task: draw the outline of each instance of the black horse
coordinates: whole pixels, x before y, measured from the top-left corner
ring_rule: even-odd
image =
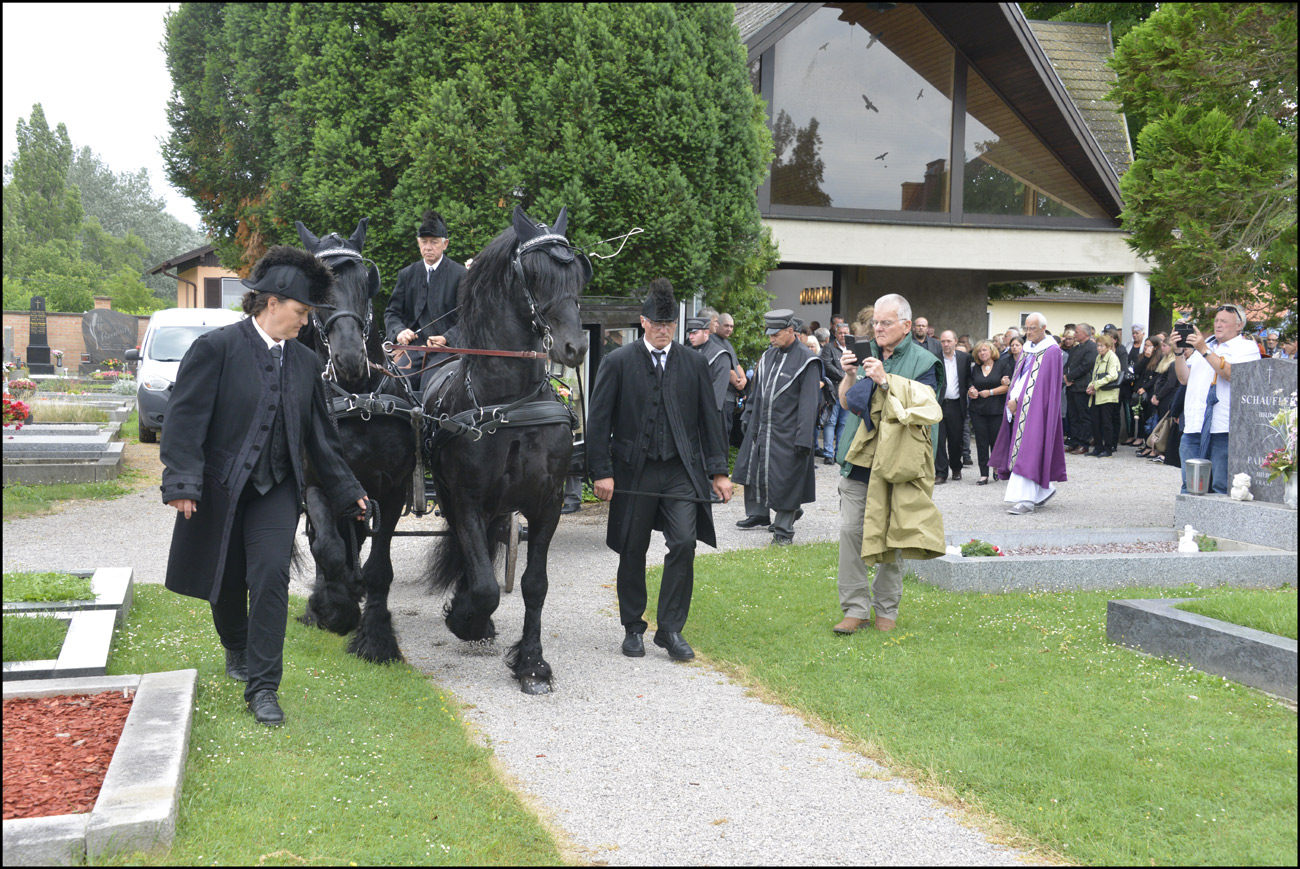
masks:
[[[565,239],[566,210],[562,208],[552,228],[533,221],[517,206],[510,229],[505,230],[475,258],[458,291],[460,341],[466,348],[533,352],[534,359],[488,355],[464,355],[425,388],[424,411],[439,427],[430,458],[440,508],[452,532],[437,544],[429,573],[434,589],[455,591],[443,610],[448,628],[463,641],[487,641],[496,636],[492,618],[500,595],[492,564],[516,510],[528,521],[528,560],[520,582],[526,609],[522,637],[507,654],[507,662],[526,694],[548,693],[552,671],[541,652],[541,613],[548,587],[546,564],[548,549],[560,517],[562,491],[573,448],[572,417],[550,388],[546,357],[573,368],[582,362],[588,344],[579,313],[579,294],[591,277],[591,263]]]
[[[372,301],[380,287],[379,271],[362,258],[368,218],[362,218],[349,240],[333,233],[320,240],[300,222],[295,223],[304,247],[328,264],[336,275],[335,308],[323,321],[315,313],[297,338],[317,352],[325,379],[327,397],[334,403],[345,460],[370,498],[379,506],[379,526],[372,534],[356,519],[338,517],[308,466],[306,500],[309,539],[316,566],[315,586],[300,621],[344,635],[356,630],[347,651],[375,663],[402,659],[393,631],[387,601],[393,574],[390,552],[393,533],[412,488],[420,424],[412,422],[410,397],[400,382],[386,376],[382,338],[373,321]],[[363,569],[359,565],[361,545],[370,536],[371,548]],[[364,593],[364,615],[359,603]]]

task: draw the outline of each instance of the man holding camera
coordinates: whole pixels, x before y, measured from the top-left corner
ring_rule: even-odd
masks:
[[[1211,460],[1211,491],[1218,494],[1228,494],[1228,444],[1232,370],[1235,364],[1261,359],[1256,343],[1240,335],[1247,321],[1242,307],[1234,304],[1218,306],[1214,320],[1214,336],[1208,339],[1187,319],[1175,323],[1173,337],[1176,373],[1179,383],[1186,386],[1180,453],[1184,467],[1182,493],[1187,493],[1186,461],[1192,457]]]

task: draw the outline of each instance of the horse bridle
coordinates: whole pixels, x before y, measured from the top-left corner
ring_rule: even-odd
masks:
[[[323,380],[332,383],[337,382],[332,349],[329,340],[329,331],[338,320],[349,317],[355,319],[361,327],[363,338],[363,345],[368,342],[373,322],[373,305],[367,304],[365,318],[353,311],[340,308],[322,323],[317,312],[314,308],[311,315],[312,324],[327,352],[327,362],[321,376]],[[340,247],[318,251],[314,254],[320,260],[346,258],[360,263],[369,263],[377,268],[377,264],[366,258],[359,252],[347,247]],[[379,367],[366,360],[369,366],[375,368]]]
[[[582,250],[571,244],[563,234],[547,233],[517,244],[511,260],[512,269],[523,291],[529,306],[533,330],[541,336],[544,351],[549,353],[554,341],[550,324],[545,313],[555,305],[570,300],[579,305],[577,295],[557,297],[540,306],[537,302],[535,296],[529,287],[522,268],[521,259],[523,255],[535,249],[539,251],[551,246],[562,247],[577,254],[579,266],[585,269],[587,281],[591,279],[592,269],[590,261]]]

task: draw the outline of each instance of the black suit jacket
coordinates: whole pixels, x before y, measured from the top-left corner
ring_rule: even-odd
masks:
[[[588,469],[593,480],[613,477],[617,489],[638,490],[653,426],[651,413],[656,394],[653,361],[643,339],[610,352],[602,361],[589,404],[586,435]],[[712,476],[728,474],[728,455],[721,415],[716,406],[708,364],[701,354],[674,341],[668,355],[661,394],[676,449],[687,470],[697,498],[710,499]],[[610,506],[606,542],[611,549],[621,552],[630,527],[632,496],[615,494]],[[710,504],[699,503],[696,512],[696,539],[716,547]]]
[[[957,348],[954,352],[957,372],[957,391],[963,415],[967,412],[968,400],[967,391],[971,384],[971,371],[972,359],[971,355]],[[940,349],[939,360],[940,366],[944,373],[945,380],[944,389],[937,397],[942,400],[946,391],[946,369],[944,357]]]
[[[1097,355],[1097,345],[1092,339],[1071,349],[1066,363],[1065,380],[1072,382],[1073,386],[1068,387],[1068,391],[1081,393],[1085,392],[1091,379],[1093,368]]]
[[[165,585],[178,593],[217,601],[238,498],[250,478],[257,457],[268,445],[277,404],[284,403],[284,425],[299,503],[305,492],[303,455],[305,451],[330,500],[340,514],[365,493],[343,459],[338,433],[330,421],[316,353],[296,341],[285,341],[282,375],[277,372],[267,347],[249,319],[202,334],[184,355],[168,405],[160,449],[163,503],[190,498],[200,505],[190,519],[177,512]]]
[[[466,273],[465,266],[445,256],[430,280],[426,280],[427,270],[422,259],[400,270],[389,305],[385,308],[384,318],[386,337],[394,342],[401,331],[408,328],[418,332],[420,345],[429,337],[448,334],[458,322],[457,299],[459,284]]]

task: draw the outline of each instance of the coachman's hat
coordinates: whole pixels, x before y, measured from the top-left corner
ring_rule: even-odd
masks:
[[[791,309],[778,309],[764,314],[765,331],[768,336],[774,335],[786,328],[794,326],[798,322]]]
[[[334,310],[333,299],[334,276],[330,269],[314,255],[299,248],[285,245],[273,246],[255,265],[249,277],[240,282],[255,293],[267,293],[293,300],[315,308]]]
[[[675,322],[679,316],[678,306],[673,294],[671,283],[666,278],[656,278],[651,284],[641,312],[642,316],[653,322]]]
[[[685,331],[688,333],[699,330],[707,330],[709,322],[707,318],[692,317],[685,320]]]
[[[431,209],[424,212],[421,223],[417,231],[417,237],[423,237],[430,236],[438,238],[448,238],[448,231],[445,222],[439,213]]]

